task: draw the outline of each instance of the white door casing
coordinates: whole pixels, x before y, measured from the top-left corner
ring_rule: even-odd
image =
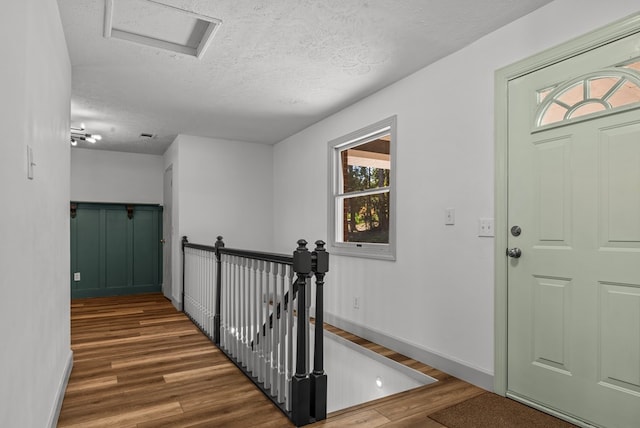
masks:
[[[640,36],[621,38],[640,30],[636,16],[606,30],[600,30],[528,62],[497,72],[497,96],[496,263],[496,391],[579,423],[616,427],[632,427],[640,421],[640,110],[629,110],[547,129],[536,129],[537,90],[556,85],[583,73],[607,67],[639,55]],[[516,247],[523,251],[520,259],[507,259],[505,249]],[[508,230],[517,224],[522,230],[521,236],[513,236]]]
[[[172,201],[173,169],[171,166],[166,169],[164,174],[163,195],[164,206],[163,213],[163,281],[162,290],[165,297],[172,300],[172,241]]]

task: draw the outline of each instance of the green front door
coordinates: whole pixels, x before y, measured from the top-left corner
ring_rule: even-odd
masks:
[[[637,428],[640,424],[640,76],[639,35],[633,35],[515,79],[509,83],[508,206],[508,351],[508,396],[571,417],[581,423],[611,428]]]
[[[110,296],[161,291],[162,270],[160,238],[162,229],[162,207],[149,205],[133,205],[127,211],[127,205],[119,204],[101,204],[77,203],[75,213],[71,220],[71,298]]]

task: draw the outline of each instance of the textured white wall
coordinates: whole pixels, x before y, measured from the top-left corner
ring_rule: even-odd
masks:
[[[173,294],[175,300],[179,300],[181,273],[179,245],[182,236],[188,236],[190,242],[213,245],[217,235],[222,235],[228,247],[266,251],[272,249],[273,233],[273,192],[272,188],[273,166],[273,146],[267,145],[183,135],[179,135],[165,153],[165,166],[173,165],[174,185],[173,189],[174,211],[174,241],[179,248],[174,247],[173,276]]]
[[[73,148],[71,152],[71,200],[87,202],[124,202],[162,204],[163,198],[163,156],[153,155]]]
[[[461,50],[277,144],[274,153],[274,237],[277,251],[287,251],[298,236],[327,239],[327,142],[394,114],[398,114],[397,191],[397,262],[333,256],[325,290],[327,312],[352,322],[394,337],[487,374],[493,374],[493,352],[494,244],[492,238],[478,238],[478,218],[493,217],[494,159],[494,76],[495,70],[630,14],[638,8],[625,0],[558,0]],[[456,211],[456,225],[444,226],[444,209],[453,206]],[[353,309],[353,299],[360,298],[360,310]]]
[[[0,16],[0,39],[7,41],[0,48],[2,63],[0,67],[0,128],[3,132],[0,147],[0,188],[2,236],[0,240],[0,343],[0,427],[43,428],[54,424],[56,401],[66,367],[70,361],[69,284],[69,113],[71,82],[71,69],[56,0],[25,0],[14,2],[4,2]],[[35,163],[34,180],[27,180],[26,145],[33,147]]]

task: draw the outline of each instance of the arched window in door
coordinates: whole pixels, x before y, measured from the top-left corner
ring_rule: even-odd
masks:
[[[551,88],[546,88],[538,91],[538,106],[535,118],[535,127],[545,127],[549,125],[558,124],[577,118],[603,114],[608,111],[638,104],[640,107],[640,61],[636,61],[621,66],[608,68],[577,77]]]

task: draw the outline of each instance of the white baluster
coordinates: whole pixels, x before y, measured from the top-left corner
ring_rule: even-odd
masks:
[[[207,318],[208,316],[207,328],[210,337],[213,338],[214,336],[214,316],[215,308],[214,310],[215,292],[215,252],[208,252],[208,262],[207,289]]]
[[[291,411],[291,405],[290,386],[294,371],[293,364],[294,349],[294,344],[293,340],[295,336],[293,310],[294,312],[294,272],[292,266],[288,266],[288,289],[289,297],[288,301],[287,320],[287,361],[286,380],[287,382],[285,390],[285,407],[287,411]]]
[[[252,260],[252,266],[253,288],[252,299],[253,303],[252,308],[253,318],[253,330],[252,339],[253,343],[252,360],[252,373],[254,377],[258,377],[259,366],[258,361],[258,349],[259,321],[258,309],[259,305],[259,294],[257,272],[258,264],[258,260]]]
[[[215,273],[215,253],[211,252],[208,252],[208,256],[207,265],[208,266],[207,283],[206,289],[207,293],[207,329],[210,338],[214,338],[214,309],[215,287],[214,275]]]
[[[244,311],[244,306],[242,303],[242,264],[245,260],[241,257],[237,258],[238,263],[236,267],[236,278],[235,285],[238,295],[238,299],[236,302],[236,308],[238,309],[237,316],[237,326],[236,328],[238,339],[235,358],[238,362],[242,363],[242,344],[243,340],[242,321],[242,315]]]
[[[202,329],[202,269],[203,265],[202,260],[202,250],[198,250],[197,254],[196,275],[197,280],[196,281],[196,315],[197,323]]]
[[[272,354],[271,365],[271,396],[277,396],[277,390],[278,382],[277,375],[278,353],[278,344],[279,336],[277,311],[278,299],[277,285],[278,283],[278,277],[280,265],[277,263],[273,263],[272,290],[272,306],[271,311],[272,327],[270,337],[271,335],[271,345]]]
[[[252,306],[254,295],[252,284],[252,273],[253,259],[248,259],[246,269],[248,295],[247,304],[248,315],[247,332],[248,336],[247,341],[247,357],[246,361],[247,371],[252,374],[253,371],[253,356],[252,341],[254,336],[253,331],[253,313]]]
[[[279,292],[280,316],[278,322],[278,331],[279,335],[278,344],[278,402],[282,403],[285,399],[284,393],[285,387],[285,349],[286,345],[285,340],[285,333],[286,321],[284,309],[285,302],[284,301],[284,296],[285,294],[284,287],[287,265],[281,265],[279,279]]]
[[[243,304],[245,308],[244,317],[245,334],[244,351],[244,363],[248,370],[250,366],[249,360],[251,355],[251,334],[250,313],[251,309],[250,305],[251,301],[250,278],[250,271],[249,265],[250,259],[246,259],[243,273],[244,277],[244,282],[245,296]]]
[[[183,269],[184,279],[184,296],[181,297],[185,300],[182,303],[184,312],[188,314],[188,307],[186,303],[188,294],[189,280],[187,272],[189,264],[189,248],[184,248],[184,258],[185,256]]]
[[[232,298],[232,302],[231,306],[232,310],[232,325],[231,348],[230,350],[233,357],[237,357],[238,342],[238,303],[237,270],[238,256],[231,256],[231,268],[230,291]]]
[[[226,255],[222,255],[223,270],[222,274],[223,278],[222,277],[223,293],[222,291],[223,300],[222,301],[224,310],[223,311],[222,321],[223,329],[223,345],[224,349],[228,350],[229,346],[229,325],[230,313],[229,304],[230,298],[228,282],[229,280],[229,271],[230,267],[228,262],[229,256],[225,254]]]
[[[241,352],[238,359],[242,362],[245,367],[247,366],[247,351],[246,353],[248,333],[247,329],[248,325],[246,321],[247,315],[248,310],[247,305],[248,300],[247,295],[246,272],[246,265],[247,259],[243,257],[240,265],[241,275],[241,279],[240,284],[242,296],[240,301],[241,309],[241,324],[242,328],[241,343]]]
[[[266,283],[263,307],[265,312],[265,322],[264,326],[265,330],[264,341],[264,388],[269,390],[271,383],[271,337],[269,323],[270,307],[269,309],[270,299],[270,281],[271,263],[266,261],[265,266],[265,277]]]
[[[258,325],[259,331],[257,336],[258,340],[258,362],[257,366],[258,374],[258,382],[264,382],[264,336],[262,335],[264,319],[264,308],[263,301],[264,297],[263,293],[264,287],[264,281],[263,274],[265,261],[258,261],[258,296],[259,300],[258,309]]]
[[[230,256],[230,276],[229,280],[230,306],[230,324],[229,349],[228,347],[229,354],[233,356],[235,354],[236,334],[236,299],[235,276],[235,256]]]

